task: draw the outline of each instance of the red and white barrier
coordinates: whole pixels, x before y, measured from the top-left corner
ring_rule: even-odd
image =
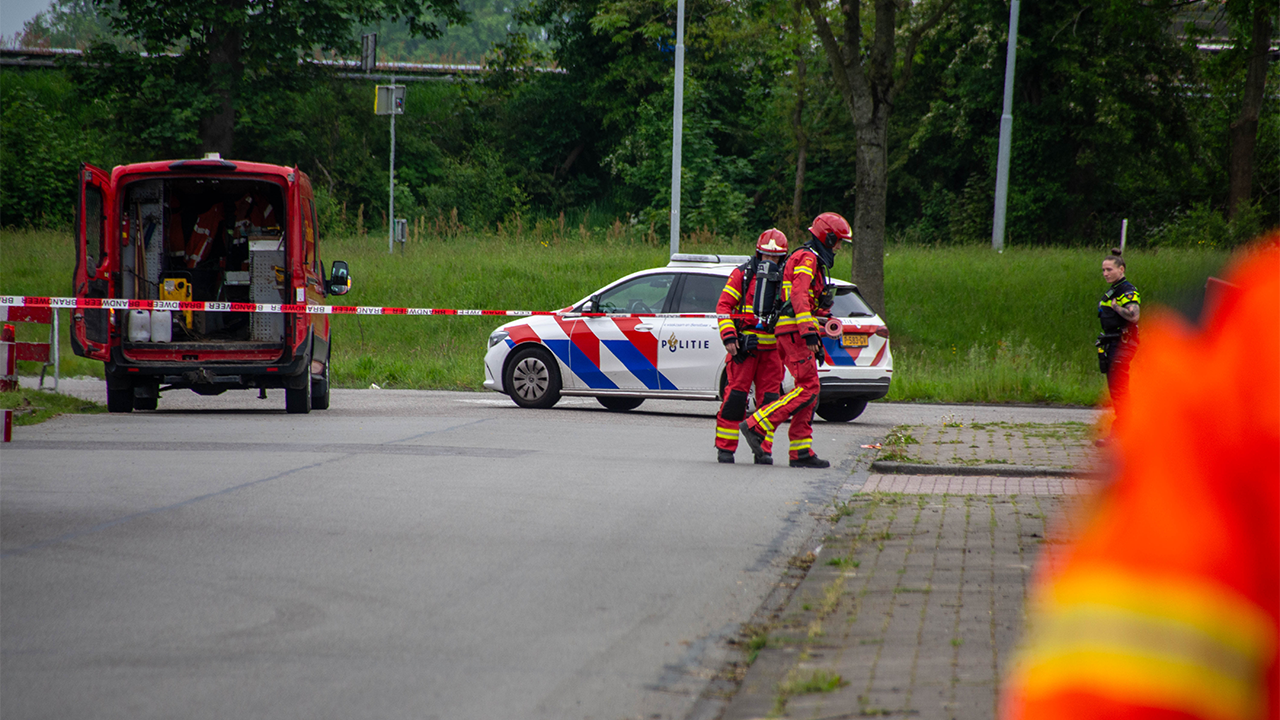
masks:
[[[176,301],[14,296],[0,296],[0,307],[61,308],[86,309],[194,311],[217,312],[297,313],[343,315],[471,316],[493,316],[516,317],[560,314],[560,311],[502,310],[474,309],[418,308],[376,306],[350,306],[307,304],[274,304],[201,301]],[[754,319],[751,315],[722,315],[714,313],[578,313],[583,317],[646,317],[729,318]]]
[[[0,302],[0,320],[6,323],[0,338],[0,358],[3,364],[3,375],[0,379],[0,391],[17,390],[16,361],[29,361],[42,363],[40,387],[44,389],[44,380],[47,370],[52,366],[54,374],[53,391],[57,390],[59,376],[58,337],[58,319],[56,309],[47,305],[34,304],[17,304]],[[49,339],[43,342],[16,341],[14,326],[7,323],[25,323],[49,325]]]

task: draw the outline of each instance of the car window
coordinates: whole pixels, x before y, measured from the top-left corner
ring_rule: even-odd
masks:
[[[679,300],[673,312],[688,313],[711,313],[716,311],[717,302],[726,282],[726,278],[719,275],[685,274]]]
[[[612,312],[655,313],[662,312],[667,295],[674,278],[674,274],[665,273],[638,277],[607,290],[601,294],[599,312]]]
[[[834,317],[870,317],[874,314],[853,287],[847,286],[842,286],[838,288],[831,312]]]

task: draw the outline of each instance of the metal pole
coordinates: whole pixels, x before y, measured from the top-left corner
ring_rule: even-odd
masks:
[[[1004,242],[1011,140],[1013,119],[1012,112],[1013,92],[1019,12],[1019,0],[1011,0],[1004,92],[998,149],[996,191],[992,240],[993,249],[1002,253]]]
[[[1121,242],[1120,246],[1122,254],[1125,249],[1127,234],[1127,229],[1128,221],[1126,217],[1122,222],[1122,227]]]
[[[684,52],[683,36],[684,32],[684,0],[678,0],[678,10],[675,67],[673,123],[672,166],[670,232],[670,254],[674,255],[679,252],[681,176],[683,94]]]
[[[395,120],[396,116],[395,89],[395,76],[391,75],[390,153],[389,210],[388,214],[389,232],[389,254],[393,253],[395,228],[394,199],[394,190],[395,184],[394,179],[395,157]]]

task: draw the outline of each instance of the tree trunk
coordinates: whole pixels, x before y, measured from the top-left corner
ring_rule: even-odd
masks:
[[[797,228],[803,227],[804,219],[801,215],[806,166],[808,140],[803,125],[803,113],[805,101],[805,82],[806,64],[802,54],[802,50],[797,49],[797,70],[796,74],[797,84],[797,97],[792,121],[797,147],[795,179],[792,212],[794,222]]]
[[[209,93],[219,101],[211,114],[202,118],[200,128],[203,152],[218,152],[225,158],[232,157],[234,146],[234,131],[236,115],[236,92],[239,79],[244,71],[241,60],[242,34],[239,30],[214,29],[209,35]]]
[[[1271,3],[1257,1],[1254,8],[1251,34],[1246,59],[1246,75],[1244,95],[1239,116],[1230,126],[1229,135],[1230,142],[1229,175],[1228,217],[1234,220],[1242,205],[1247,207],[1250,201],[1258,121],[1264,95],[1268,53],[1272,30]]]
[[[877,313],[884,314],[884,271],[883,267],[887,195],[887,141],[888,107],[882,104],[874,104],[862,121],[857,124],[856,138],[858,143],[855,165],[855,211],[852,224],[853,242],[852,280],[856,283],[864,298]]]
[[[915,5],[903,5],[925,16],[912,26],[900,51],[896,42],[898,13],[897,0],[874,0],[874,26],[867,49],[862,46],[863,37],[861,0],[841,0],[840,10],[844,24],[843,44],[836,37],[826,17],[826,5],[819,0],[804,0],[832,69],[833,81],[839,89],[854,125],[858,144],[855,166],[855,209],[852,221],[854,252],[852,278],[873,310],[885,313],[883,264],[887,193],[887,125],[894,98],[910,79],[913,60],[920,38],[938,23],[955,0],[936,0],[929,9],[927,0]]]

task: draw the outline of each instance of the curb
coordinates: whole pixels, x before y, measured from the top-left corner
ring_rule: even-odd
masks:
[[[884,474],[927,475],[994,476],[1005,477],[1066,477],[1091,479],[1097,477],[1096,473],[1085,470],[999,464],[993,464],[977,466],[953,465],[933,465],[886,461],[873,461],[870,467],[871,471]]]

